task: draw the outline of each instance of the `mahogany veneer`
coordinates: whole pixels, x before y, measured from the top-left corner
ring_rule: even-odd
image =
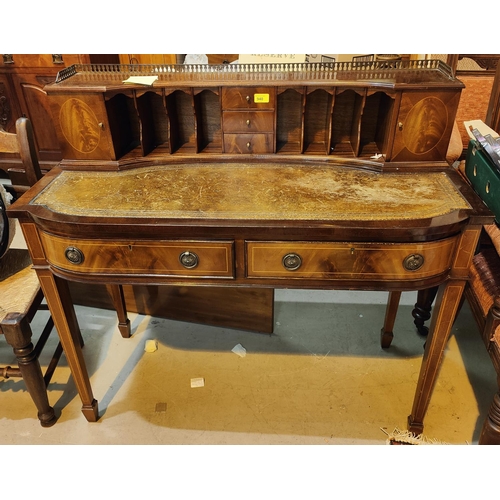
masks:
[[[434,61],[373,62],[345,64],[237,66],[75,66],[61,72],[56,83],[46,86],[65,159],[12,206],[8,212],[19,220],[83,404],[82,410],[88,420],[96,421],[98,411],[77,337],[79,329],[70,296],[68,281],[104,285],[221,287],[254,290],[285,288],[383,290],[391,292],[382,345],[389,347],[398,294],[405,290],[424,290],[440,286],[409,420],[409,430],[420,432],[452,324],[468,278],[471,261],[483,224],[493,221],[493,215],[460,176],[444,161],[462,84],[452,76],[447,65]],[[158,75],[152,86],[122,83],[132,75]]]

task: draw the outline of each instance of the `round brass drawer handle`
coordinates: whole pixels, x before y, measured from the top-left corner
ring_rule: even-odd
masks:
[[[293,271],[299,269],[302,264],[302,259],[299,254],[292,253],[288,253],[283,257],[282,262],[283,265],[286,270]]]
[[[196,268],[199,262],[199,258],[198,255],[193,252],[187,251],[180,254],[179,259],[180,262],[185,268],[190,269]]]
[[[405,258],[403,262],[403,266],[406,270],[411,271],[415,271],[421,268],[424,263],[424,257],[420,254],[410,254]]]
[[[65,256],[68,261],[73,264],[78,265],[83,263],[84,259],[84,255],[82,251],[75,247],[71,246],[66,248],[65,252]]]

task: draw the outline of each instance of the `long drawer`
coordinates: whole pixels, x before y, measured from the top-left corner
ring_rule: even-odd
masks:
[[[234,246],[232,241],[137,241],[77,240],[41,233],[40,236],[47,260],[52,265],[65,270],[82,273],[105,274],[145,274],[169,276],[234,278]]]
[[[395,280],[421,279],[446,272],[450,268],[452,255],[458,238],[454,237],[445,240],[423,243],[393,244],[334,242],[272,242],[246,241],[247,265],[247,277],[252,278],[349,279],[372,279]]]

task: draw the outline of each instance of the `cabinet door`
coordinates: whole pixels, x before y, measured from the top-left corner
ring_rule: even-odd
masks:
[[[64,94],[50,95],[49,98],[56,131],[58,135],[63,158],[68,159],[88,159],[115,160],[116,157],[110,136],[110,130],[103,96],[99,94]]]
[[[460,90],[429,92],[403,92],[394,134],[394,141],[390,161],[444,161],[445,159],[460,97]]]
[[[36,143],[40,160],[57,161],[61,159],[59,143],[52,121],[47,95],[43,89],[45,85],[54,81],[54,75],[32,74],[16,74],[12,76],[18,94],[18,98],[22,114],[28,117],[32,123]]]

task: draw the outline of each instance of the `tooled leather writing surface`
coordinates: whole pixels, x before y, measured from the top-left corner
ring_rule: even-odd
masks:
[[[317,220],[390,220],[423,218],[444,215],[458,209],[470,209],[469,204],[456,189],[444,172],[422,173],[376,173],[329,166],[296,165],[260,163],[204,164],[161,165],[118,172],[86,172],[64,171],[31,202],[35,205],[42,205],[55,212],[76,216],[192,218],[196,219]]]

